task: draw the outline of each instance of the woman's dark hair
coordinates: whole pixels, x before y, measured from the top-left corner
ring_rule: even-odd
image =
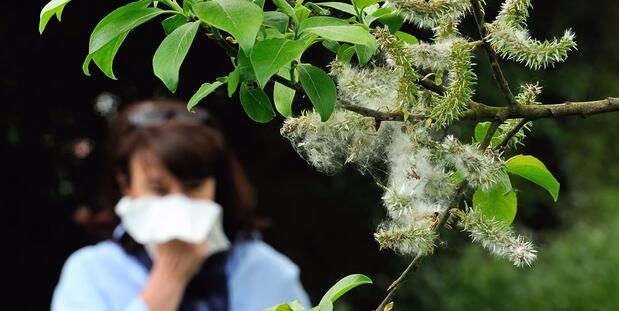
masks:
[[[147,151],[155,155],[170,172],[183,183],[188,184],[213,176],[216,181],[215,201],[223,207],[224,230],[230,239],[235,239],[255,228],[255,197],[253,189],[236,157],[226,145],[223,134],[216,121],[204,110],[189,112],[183,102],[171,100],[151,100],[136,103],[125,108],[111,124],[107,145],[109,165],[106,175],[105,186],[99,198],[100,212],[87,217],[88,221],[83,221],[91,231],[97,232],[105,238],[110,237],[113,229],[119,221],[113,210],[115,205],[121,196],[121,189],[116,177],[119,173],[130,183],[130,175],[129,164],[132,156],[139,152]]]

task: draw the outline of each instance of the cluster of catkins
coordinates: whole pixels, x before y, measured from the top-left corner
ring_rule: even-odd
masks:
[[[434,33],[433,43],[408,44],[390,33],[386,28],[378,28],[374,33],[379,47],[378,51],[367,65],[361,66],[334,60],[330,65],[330,73],[336,82],[338,90],[338,105],[330,119],[323,123],[316,112],[310,111],[286,120],[281,131],[300,155],[319,171],[332,175],[347,164],[353,164],[363,173],[369,173],[384,190],[382,199],[388,218],[379,225],[375,237],[381,248],[388,248],[402,254],[429,254],[434,250],[439,222],[458,203],[456,199],[464,184],[476,189],[488,189],[505,176],[504,164],[499,153],[490,148],[480,150],[478,144],[466,144],[451,136],[442,134],[441,129],[458,120],[468,108],[473,96],[476,82],[472,52],[476,45],[459,34],[458,27],[460,22],[472,9],[471,0],[390,0],[383,5],[393,8],[413,24],[421,28],[430,28]],[[543,68],[565,59],[567,52],[575,47],[572,33],[568,31],[562,39],[540,42],[530,37],[525,25],[531,0],[506,0],[494,22],[488,25],[488,42],[504,57],[521,62],[534,69]],[[517,266],[530,265],[537,255],[532,244],[514,233],[508,224],[485,216],[478,210],[467,208],[463,211],[455,210],[460,227],[491,253],[509,259]],[[387,113],[400,113],[405,121],[379,121],[344,109],[350,105]],[[521,142],[528,124],[516,133],[511,133],[523,120],[515,119],[502,124],[497,132],[501,139],[510,134],[512,146]],[[536,84],[525,84],[515,100],[521,105],[534,105],[542,89]],[[433,76],[445,92],[431,92],[418,86],[418,81]],[[421,120],[414,116],[425,116]]]

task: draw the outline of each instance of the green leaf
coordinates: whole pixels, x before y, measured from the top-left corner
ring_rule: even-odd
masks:
[[[417,38],[412,35],[405,32],[400,31],[396,31],[398,32],[395,32],[395,36],[399,38],[401,40],[409,44],[417,44],[419,43]],[[486,122],[489,123],[491,122]]]
[[[89,53],[86,58],[82,66],[82,70],[86,75],[90,75],[89,68],[90,61],[94,61],[95,63],[105,75],[112,79],[116,79],[116,78],[113,72],[113,64],[114,58],[129,32],[129,30],[110,41],[94,53]],[[116,16],[124,11],[136,8],[145,8],[152,1],[146,0],[139,1],[130,3],[118,8],[111,12],[98,23],[91,34],[89,44],[93,41],[94,37],[99,31],[101,29],[115,19]]]
[[[487,190],[478,189],[473,196],[473,207],[481,212],[484,216],[511,224],[513,221],[517,212],[517,199],[515,191],[511,190],[505,194],[503,185],[498,184]]]
[[[555,202],[558,200],[560,185],[559,183],[552,174],[540,160],[530,155],[517,155],[506,161],[506,168],[509,173],[517,175],[535,183],[549,192]]]
[[[384,1],[382,0],[352,0],[353,4],[358,8],[362,10],[363,9],[374,4]]]
[[[323,46],[329,50],[334,53],[337,53],[338,49],[339,49],[340,45],[338,42],[330,40],[323,40],[322,43]]]
[[[246,0],[214,0],[194,4],[193,7],[195,14],[206,23],[230,33],[239,43],[241,47],[246,53],[250,52],[253,46],[258,32],[262,24],[264,16],[262,9],[258,5]]]
[[[275,81],[273,92],[273,98],[276,109],[282,116],[287,117],[292,117],[292,105],[296,91]],[[285,66],[280,68],[279,75],[290,80],[290,66]]]
[[[278,72],[281,67],[291,63],[291,62],[300,58],[305,48],[305,43],[302,41],[296,41],[280,38],[275,38],[257,42],[252,51],[250,57],[258,83],[263,88],[272,76]]]
[[[294,24],[298,26],[298,21],[295,12],[294,8],[286,1],[288,0],[273,0],[273,3],[279,10],[293,19]]]
[[[286,304],[281,304],[274,307],[272,307],[262,310],[265,311],[304,311],[303,307],[298,300],[296,300]]]
[[[359,63],[359,64],[364,65],[371,59],[376,50],[376,46],[372,46],[358,45],[358,44],[354,46],[357,56]]]
[[[356,14],[354,7],[352,5],[340,2],[321,2],[316,5],[332,8],[349,14],[355,16]]]
[[[187,18],[181,15],[174,15],[172,16],[167,18],[162,21],[162,26],[164,29],[165,34],[168,35],[174,31],[174,30],[183,25],[187,23]]]
[[[369,26],[370,25],[376,20],[381,17],[382,17],[394,14],[394,10],[390,7],[384,7],[378,9],[374,11],[365,18],[365,24]]]
[[[91,36],[91,39],[89,47],[89,54],[93,54],[111,41],[159,15],[165,13],[163,10],[155,8],[147,8],[127,5],[117,10],[113,11],[100,22],[104,22],[100,27],[96,27]],[[140,3],[136,3],[136,5],[142,5],[141,1]]]
[[[86,75],[90,75],[89,68],[89,64],[92,59],[95,63],[106,76],[112,79],[116,80],[113,70],[113,63],[115,56],[128,34],[128,32],[121,35],[107,44],[96,52],[92,54],[87,56],[84,62],[82,67],[83,71]]]
[[[368,284],[372,283],[371,279],[364,275],[360,274],[354,274],[345,277],[340,280],[327,291],[322,298],[319,304],[318,309],[322,311],[328,310],[332,310],[332,304],[340,297],[346,293],[350,290],[360,285]]]
[[[485,122],[479,122],[476,126],[474,132],[475,141],[481,143],[484,139],[491,125],[491,122],[487,121]],[[491,140],[491,146],[494,147],[498,146],[501,142],[501,139],[499,134],[497,130],[493,135],[493,136]]]
[[[346,63],[350,63],[351,60],[355,52],[355,46],[353,46],[346,44],[342,44],[338,50],[337,55],[337,60]]]
[[[299,28],[299,32],[302,32],[309,28],[328,26],[348,26],[351,24],[344,20],[338,18],[327,16],[316,16],[305,20],[300,24]]]
[[[289,16],[281,12],[273,11],[268,12],[264,12],[264,18],[263,23],[265,26],[273,28],[277,30],[282,34],[286,32],[288,28],[289,20]]]
[[[250,60],[243,51],[242,49],[239,49],[237,57],[237,64],[238,64],[237,68],[239,69],[240,75],[240,80],[243,81],[255,81],[256,79],[255,73]]]
[[[324,121],[328,120],[334,109],[336,101],[337,92],[335,84],[331,78],[321,69],[309,64],[303,64],[296,67],[299,74],[299,79],[303,88],[313,105],[321,116],[321,120]]]
[[[315,3],[311,2],[307,2],[303,5],[305,6],[315,13],[317,15],[330,15],[330,11],[320,6]]]
[[[404,17],[396,13],[392,13],[394,14],[385,15],[378,18],[379,21],[388,27],[388,28],[391,33],[395,33],[401,28],[404,23]]]
[[[260,123],[266,123],[272,120],[275,115],[270,101],[267,95],[262,89],[249,87],[246,83],[242,83],[240,91],[240,100],[244,110],[250,119]]]
[[[294,11],[295,13],[297,23],[301,23],[308,18],[311,13],[311,10],[304,6],[300,5],[300,6],[295,7]]]
[[[331,17],[312,17],[303,22],[300,28],[302,32],[309,32],[330,40],[365,45],[372,49],[376,49],[376,43],[373,36],[368,31],[361,26],[357,25],[351,25],[344,21],[343,20]]]
[[[46,4],[42,9],[40,13],[39,31],[41,35],[52,16],[56,15],[58,21],[60,21],[62,12],[67,3],[72,0],[52,0]]]
[[[228,97],[231,98],[235,92],[237,88],[240,81],[240,70],[237,66],[228,76],[227,83],[227,87]]]
[[[262,9],[264,9],[265,0],[249,0],[259,6]]]
[[[198,90],[196,92],[190,99],[187,105],[187,109],[190,111],[203,99],[213,92],[219,87],[225,83],[221,81],[216,81],[212,83],[206,83],[202,84]]]
[[[171,92],[175,93],[177,88],[180,68],[188,52],[197,32],[200,22],[196,21],[179,27],[164,39],[156,51],[153,58],[153,67],[154,73],[166,86]]]

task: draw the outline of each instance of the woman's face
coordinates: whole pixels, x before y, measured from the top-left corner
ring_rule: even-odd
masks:
[[[191,198],[213,200],[215,192],[215,179],[211,177],[202,180],[186,181],[182,181],[176,178],[162,163],[155,155],[147,151],[141,151],[136,153],[131,157],[129,166],[130,176],[128,183],[126,178],[119,176],[119,181],[124,195],[136,198],[146,196],[163,196],[168,194],[181,193]]]

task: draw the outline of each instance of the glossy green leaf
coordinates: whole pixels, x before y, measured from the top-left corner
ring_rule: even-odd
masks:
[[[299,31],[302,32],[309,28],[329,26],[350,26],[351,24],[345,20],[333,17],[327,16],[315,16],[317,17],[312,17],[305,20],[301,23],[299,27]]]
[[[90,75],[89,68],[90,61],[94,61],[96,65],[100,68],[105,75],[112,79],[116,79],[116,78],[113,72],[113,64],[114,58],[129,32],[128,31],[118,36],[93,53],[88,54],[82,66],[82,70],[86,75]],[[127,4],[114,10],[104,17],[95,27],[91,34],[89,44],[93,42],[94,37],[98,32],[112,21],[116,19],[116,16],[128,10],[140,8],[146,8],[151,1],[145,0]]]
[[[240,80],[243,81],[252,81],[256,80],[256,77],[249,57],[240,49],[238,52],[237,59],[237,67],[240,73]]]
[[[330,40],[323,40],[322,43],[323,46],[329,50],[334,53],[337,53],[338,49],[339,49],[340,45],[338,42]]]
[[[315,15],[330,15],[330,11],[327,9],[320,6],[315,3],[311,2],[305,2],[304,6],[305,6],[315,13]]]
[[[91,36],[89,48],[89,54],[94,53],[101,48],[118,37],[130,31],[136,27],[166,12],[156,8],[149,8],[130,6],[128,5],[114,11],[104,18],[105,22],[98,30],[97,27]]]
[[[235,92],[237,88],[240,81],[240,70],[237,66],[228,76],[227,83],[227,89],[228,97],[231,98]]]
[[[61,19],[61,15],[63,10],[67,3],[72,0],[52,0],[46,4],[42,9],[40,13],[39,30],[40,34],[42,34],[47,24],[51,18],[52,18],[55,14],[59,22]]]
[[[249,0],[259,6],[262,9],[264,9],[265,0]]]
[[[512,223],[517,212],[517,197],[515,191],[511,190],[505,194],[504,187],[498,184],[487,190],[478,189],[473,196],[473,207],[481,212],[485,216],[489,218],[494,218],[497,220],[502,221],[508,224]]]
[[[264,12],[264,17],[263,24],[268,27],[274,28],[281,33],[285,33],[288,29],[289,19],[288,15],[281,12],[273,11]]]
[[[264,311],[304,311],[303,307],[298,300],[296,300],[289,303],[279,305],[262,310]]]
[[[197,32],[200,22],[196,21],[179,27],[164,39],[156,51],[153,58],[153,67],[154,73],[166,86],[172,93],[176,92],[179,76],[180,68],[188,52]]]
[[[162,21],[162,26],[164,29],[165,34],[168,35],[178,28],[179,27],[187,23],[187,18],[181,15],[174,15],[172,16],[167,18]]]
[[[236,39],[243,50],[249,54],[253,46],[258,32],[262,24],[264,16],[262,9],[256,4],[246,0],[212,0],[199,3],[194,3],[193,8],[194,12],[200,19],[208,24],[225,31],[229,33]]]
[[[240,91],[240,99],[242,106],[248,117],[256,122],[262,123],[266,123],[272,120],[275,115],[270,101],[267,95],[262,89],[249,87],[246,83],[242,83]]]
[[[287,15],[291,18],[292,18],[295,25],[298,25],[298,21],[295,13],[295,9],[286,1],[288,0],[273,0],[273,4],[283,13]]]
[[[190,99],[187,105],[187,109],[191,111],[199,102],[213,92],[219,87],[225,83],[221,81],[216,81],[212,83],[206,83],[202,84],[198,90],[196,92]]]
[[[396,31],[398,32],[395,32],[395,36],[399,38],[401,40],[409,44],[418,44],[419,42],[417,38],[412,35],[405,32],[400,31]]]
[[[337,58],[339,62],[340,61],[344,63],[350,63],[350,62],[352,58],[355,53],[355,46],[353,46],[346,44],[342,44],[338,50],[337,54]]]
[[[275,81],[273,91],[273,98],[276,109],[282,116],[287,117],[292,117],[292,105],[296,92],[295,90],[281,84]],[[290,66],[285,66],[280,69],[278,75],[290,80]]]
[[[275,38],[273,39],[269,39],[256,43],[251,53],[250,58],[258,82],[261,87],[264,87],[271,77],[278,72],[281,67],[290,64],[292,61],[300,58],[305,48],[305,43],[302,41],[296,41],[280,38]]]
[[[116,55],[120,47],[124,41],[128,34],[128,32],[121,35],[107,44],[96,52],[91,55],[88,55],[83,65],[83,70],[86,75],[90,75],[89,69],[88,67],[91,60],[93,60],[103,73],[108,77],[115,80],[116,78],[113,71],[113,63]]]
[[[312,13],[311,10],[304,6],[301,5],[296,7],[295,8],[294,10],[297,22],[297,23],[301,23],[307,19],[310,15]]]
[[[331,78],[321,69],[309,64],[303,64],[296,67],[299,74],[299,79],[303,88],[313,105],[320,115],[322,121],[328,120],[334,109],[336,101],[337,93],[335,84]]]
[[[379,21],[383,24],[387,26],[390,32],[391,33],[395,33],[401,28],[404,23],[404,17],[394,12],[393,14],[385,15],[378,18]]]
[[[373,36],[364,28],[362,26],[349,24],[343,20],[331,17],[311,17],[301,24],[300,31],[312,33],[324,38],[335,41],[345,42],[364,45],[376,50],[376,43]]]
[[[558,200],[560,184],[552,174],[540,160],[530,155],[517,155],[506,161],[506,168],[509,173],[517,175],[535,183],[549,192],[555,202]]]
[[[377,48],[376,46],[372,46],[358,45],[358,44],[354,46],[359,63],[359,64],[364,65],[371,59]]]
[[[363,9],[374,4],[381,2],[383,2],[383,0],[352,0],[353,4],[358,8],[362,10]]]
[[[335,9],[349,14],[354,16],[356,14],[355,10],[353,6],[349,4],[341,2],[322,2],[316,4],[318,5]]]
[[[481,143],[484,139],[492,123],[488,121],[484,122],[479,122],[476,126],[474,132],[475,141]],[[501,137],[497,130],[493,135],[492,139],[491,140],[491,146],[494,147],[498,146],[501,142]]]
[[[371,279],[364,275],[358,274],[354,274],[345,277],[340,280],[327,291],[322,298],[319,304],[318,309],[322,311],[328,310],[332,310],[332,303],[336,301],[340,297],[352,289],[360,285],[368,284],[372,283]]]

